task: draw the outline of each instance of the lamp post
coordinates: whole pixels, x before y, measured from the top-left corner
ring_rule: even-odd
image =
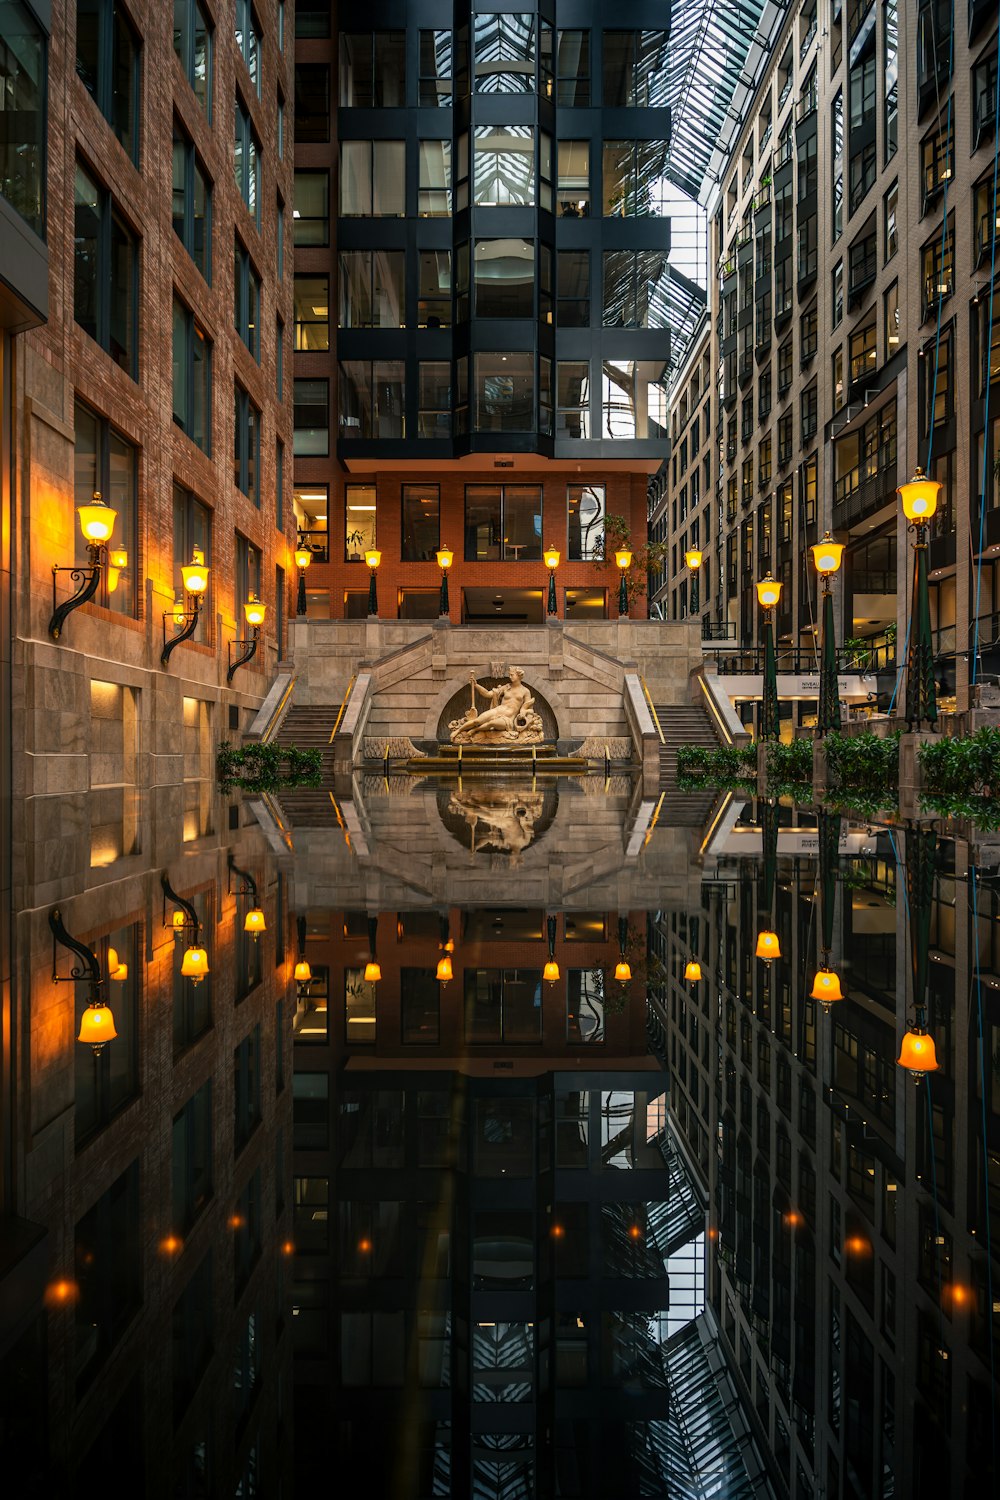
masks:
[[[370,577],[368,601],[368,618],[378,618],[378,608],[376,575],[381,559],[381,552],[375,548],[366,550],[365,555],[365,561],[370,571]]]
[[[378,983],[381,979],[381,968],[377,958],[377,930],[378,920],[377,916],[367,918],[367,928],[369,948],[369,958],[364,971],[364,981],[371,983]]]
[[[777,879],[778,819],[777,803],[773,801],[764,801],[761,812],[763,865],[763,905],[766,909],[766,919],[769,923],[774,924],[774,904]],[[758,932],[754,955],[768,967],[772,961],[781,958],[780,941],[776,931],[772,925]]]
[[[906,878],[914,1016],[903,1035],[897,1064],[909,1072],[918,1084],[928,1072],[938,1071],[935,1044],[928,1031],[926,998],[929,963],[930,920],[935,878],[936,834],[931,830],[909,827],[906,831]]]
[[[560,551],[552,547],[547,547],[544,552],[544,559],[548,572],[547,616],[551,618],[556,618],[558,613],[555,580],[555,573],[560,561]]]
[[[439,605],[439,618],[450,618],[450,609],[448,579],[448,573],[453,561],[453,551],[444,545],[436,551],[436,558],[441,574]]]
[[[841,817],[820,809],[818,819],[821,947],[820,961],[810,992],[810,998],[820,1003],[827,1012],[831,1004],[844,998],[839,975],[829,967],[833,941],[835,911],[837,868],[841,822]]]
[[[252,591],[244,605],[244,611],[248,634],[245,638],[234,640],[229,646],[230,663],[227,674],[227,683],[231,683],[237,670],[251,660],[256,653],[260,636],[261,627],[266,616],[266,607]],[[234,661],[233,646],[243,649]]]
[[[830,581],[841,565],[845,545],[837,543],[827,530],[820,542],[811,547],[814,563],[823,585],[823,609],[821,655],[820,686],[816,734],[820,738],[829,732],[841,730],[841,718],[837,672],[834,614]]]
[[[100,491],[94,491],[91,502],[77,507],[81,530],[88,548],[88,565],[68,567],[53,565],[53,610],[48,629],[52,638],[58,640],[61,634],[63,623],[71,612],[93,598],[98,588],[108,542],[112,535],[118,512],[104,502]],[[66,572],[81,585],[74,594],[60,604],[56,603],[56,587],[58,574]],[[115,556],[127,559],[127,553],[120,551]],[[119,568],[126,564],[113,564],[112,569]]]
[[[759,604],[764,616],[765,642],[761,740],[777,740],[779,736],[779,721],[776,665],[773,626],[773,612],[779,601],[783,585],[769,573],[756,586]]]
[[[632,563],[633,553],[629,550],[623,548],[615,551],[615,562],[620,571],[619,605],[618,609],[620,618],[628,615],[627,573]]]
[[[909,529],[915,531],[910,633],[906,675],[906,720],[911,731],[924,720],[934,729],[938,717],[933,669],[933,651],[930,619],[927,527],[936,511],[941,484],[926,477],[918,465],[910,482],[897,488]]]
[[[631,981],[632,975],[631,966],[627,959],[628,923],[627,916],[620,915],[618,921],[619,958],[615,967],[614,978],[622,984],[626,984]]]
[[[203,551],[195,546],[192,553],[192,562],[182,567],[183,593],[175,602],[172,610],[163,612],[163,649],[161,655],[161,665],[167,666],[172,651],[184,641],[190,639],[196,630],[209,580],[210,570],[205,564]],[[167,638],[167,618],[178,627],[179,633]],[[190,596],[192,608],[186,609],[186,601]]]
[[[689,610],[691,614],[697,614],[700,608],[699,593],[699,571],[702,565],[703,557],[701,550],[693,548],[686,551],[684,555],[684,560],[690,575],[689,604]]]
[[[294,557],[298,570],[298,580],[296,610],[297,616],[305,616],[307,612],[307,603],[305,579],[305,571],[310,566],[312,558],[312,551],[307,547],[300,545],[295,552]]]
[[[548,958],[543,968],[543,978],[550,983],[558,981],[560,977],[560,969],[555,956],[556,925],[556,918],[550,915],[547,919],[546,928],[547,934]]]

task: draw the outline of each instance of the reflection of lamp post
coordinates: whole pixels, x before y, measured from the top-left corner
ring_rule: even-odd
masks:
[[[783,584],[769,574],[756,585],[759,604],[763,612],[765,633],[765,660],[764,665],[761,740],[777,740],[779,736],[779,720],[776,663],[773,626],[773,612],[779,601]]]
[[[902,1037],[898,1065],[909,1071],[917,1082],[939,1068],[933,1038],[928,1034],[926,997],[929,961],[929,934],[935,875],[936,835],[932,830],[908,828],[906,834],[906,878],[913,992],[914,1017]]]
[[[297,960],[294,967],[293,977],[298,987],[297,993],[299,999],[304,998],[312,978],[311,967],[306,957],[307,922],[305,916],[299,916],[297,920]]]
[[[548,948],[548,958],[543,969],[543,978],[550,983],[556,982],[560,977],[560,969],[555,957],[556,921],[555,916],[548,916],[546,925]]]
[[[113,1015],[104,998],[105,981],[96,954],[86,945],[74,938],[64,927],[59,909],[49,913],[49,923],[53,936],[52,983],[85,981],[88,985],[88,1004],[82,1015],[80,1029],[77,1040],[91,1045],[95,1056],[99,1056],[105,1044],[117,1035]],[[57,944],[67,948],[81,960],[82,967],[74,966],[69,974],[59,975],[57,971]]]
[[[259,907],[256,883],[249,873],[236,866],[231,852],[227,857],[228,883],[229,893],[232,894],[232,878],[234,874],[240,877],[241,883],[237,888],[236,894],[240,897],[249,896],[252,903],[244,917],[243,931],[256,941],[266,930],[266,923],[263,910]]]
[[[251,660],[256,653],[260,635],[260,630],[266,614],[266,607],[252,591],[243,607],[249,633],[245,638],[234,640],[229,647],[230,664],[227,674],[227,683],[231,683],[237,670]],[[244,648],[234,661],[232,653],[233,647]]]
[[[294,556],[298,571],[298,581],[296,611],[297,616],[304,616],[307,612],[307,604],[305,578],[305,571],[310,565],[312,558],[312,553],[310,549],[301,545],[296,550]]]
[[[841,566],[844,544],[836,543],[828,530],[820,541],[811,547],[814,563],[823,583],[823,607],[820,686],[816,732],[818,737],[841,729],[841,718],[837,672],[834,614],[830,580]]]
[[[441,953],[436,970],[436,980],[443,985],[447,984],[453,977],[452,955],[455,947],[454,942],[451,938],[449,920],[447,915],[442,915],[439,919],[439,945]]]
[[[619,959],[615,968],[614,978],[623,984],[629,982],[632,977],[631,967],[626,956],[626,948],[628,936],[628,921],[626,916],[618,916]]]
[[[181,966],[181,976],[198,985],[210,971],[207,952],[198,941],[201,924],[194,906],[173,890],[165,873],[160,876],[164,896],[163,919],[164,926],[170,925],[176,940],[191,932],[194,940],[184,951]],[[175,906],[170,923],[166,922],[166,903],[167,899]]]
[[[763,904],[766,909],[766,920],[771,924],[774,920],[774,900],[777,875],[778,814],[776,802],[764,801],[762,808],[763,878],[764,882]],[[774,960],[781,958],[779,936],[772,926],[759,931],[756,942],[755,955],[768,966]]]
[[[191,563],[182,567],[183,597],[177,599],[172,610],[163,612],[163,629],[164,643],[161,655],[161,665],[168,665],[171,653],[182,642],[191,638],[196,630],[209,580],[210,569],[205,566],[204,555],[200,548],[194,547]],[[167,617],[179,628],[180,633],[167,639]],[[185,609],[185,600],[190,597],[192,605],[191,610]]]
[[[447,547],[440,547],[435,554],[441,574],[439,605],[439,618],[450,618],[449,588],[448,583],[448,573],[453,561],[453,551]]]
[[[59,639],[64,621],[72,611],[92,599],[98,588],[107,544],[113,532],[117,514],[116,510],[105,504],[99,491],[94,491],[92,502],[77,507],[82,534],[87,543],[89,566],[53,567],[53,611],[49,624],[49,633],[53,639]],[[60,572],[68,572],[72,579],[81,582],[77,592],[60,604],[56,604],[56,581]]]
[[[695,959],[690,959],[685,966],[684,975],[684,980],[687,982],[696,983],[701,981],[702,977],[702,973],[700,963]]]
[[[375,548],[366,550],[365,561],[370,571],[370,577],[368,601],[368,616],[377,618],[378,614],[376,575],[381,559],[381,552]]]
[[[549,571],[548,580],[547,614],[551,617],[557,617],[557,601],[555,581],[555,572],[560,560],[560,551],[554,548],[550,547],[545,549],[544,556],[545,565]]]
[[[838,859],[841,821],[840,816],[821,810],[818,815],[821,939],[821,952],[820,963],[810,991],[810,998],[821,1003],[826,1011],[832,1003],[844,999],[840,978],[830,967],[835,910],[837,865]]]
[[[377,959],[377,933],[378,917],[368,917],[367,925],[369,948],[369,958],[364,971],[364,981],[372,983],[376,983],[381,980],[381,969]]]
[[[910,482],[899,487],[898,491],[909,529],[915,532],[910,636],[906,674],[906,720],[911,731],[925,719],[933,730],[938,717],[933,669],[933,651],[930,619],[927,527],[936,511],[941,484],[926,477],[918,465]]]
[[[691,614],[696,614],[700,607],[698,582],[699,584],[699,572],[703,559],[703,554],[699,549],[693,548],[685,552],[684,559],[690,575],[689,604],[689,610]]]
[[[619,617],[624,617],[628,615],[627,573],[632,563],[632,551],[625,549],[620,549],[615,551],[615,560],[620,572],[619,607]]]

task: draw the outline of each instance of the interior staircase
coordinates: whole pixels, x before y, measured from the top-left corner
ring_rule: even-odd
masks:
[[[674,826],[703,827],[718,797],[715,791],[684,791],[677,787],[677,754],[680,746],[697,745],[715,749],[720,743],[706,709],[700,705],[676,704],[656,706],[656,714],[664,737],[660,752],[660,789],[664,793],[659,822]]]

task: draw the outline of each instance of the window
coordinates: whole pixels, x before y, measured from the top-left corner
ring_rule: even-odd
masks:
[[[590,368],[588,361],[561,361],[557,363],[556,388],[556,437],[577,439],[591,437],[590,408],[590,395],[591,391]]]
[[[940,227],[932,238],[921,251],[923,282],[922,321],[927,319],[937,311],[938,305],[950,296],[954,289],[953,273],[954,261],[954,219],[950,215],[944,234]]]
[[[297,275],[294,280],[294,347],[296,352],[314,352],[329,350],[329,277],[325,275]],[[345,257],[341,257],[341,272],[342,286],[345,280],[343,265]],[[342,326],[371,326],[364,323],[342,323]],[[361,252],[367,261],[369,252]]]
[[[877,327],[874,315],[866,326],[852,330],[849,341],[850,369],[850,379],[852,384],[862,380],[874,373],[878,363],[877,344]]]
[[[1000,295],[994,291],[992,300],[987,292],[982,295],[975,310],[975,346],[976,354],[974,364],[976,387],[979,397],[985,397],[988,387],[993,385],[1000,377]]]
[[[590,35],[587,30],[564,29],[557,32],[556,47],[556,84],[558,105],[585,107],[590,105],[591,87]]]
[[[441,328],[450,326],[452,318],[451,275],[451,255],[449,250],[420,250],[418,266],[418,292],[417,323],[420,328]],[[402,306],[402,294],[400,290],[400,306]]]
[[[848,272],[848,302],[851,307],[859,302],[875,279],[877,274],[877,237],[872,219],[868,231],[852,244],[849,251]]]
[[[75,1365],[78,1392],[85,1388],[124,1333],[142,1304],[142,1250],[139,1221],[139,1163],[135,1160],[74,1227],[74,1258],[78,1297],[75,1313],[76,1348]]]
[[[898,149],[898,17],[897,0],[887,0],[882,9],[884,35],[883,46],[885,88],[884,95],[884,142],[886,163]]]
[[[451,364],[446,361],[420,361],[418,365],[418,437],[448,439],[451,435]]]
[[[276,102],[276,135],[277,153],[279,160],[283,160],[285,153],[285,103],[283,95],[279,89]]]
[[[261,90],[261,63],[262,35],[260,25],[250,0],[236,0],[235,21],[235,36],[237,49],[246,64],[251,81],[259,98]]]
[[[536,50],[535,17],[527,13],[500,12],[475,15],[473,26],[473,71],[475,91],[481,93],[506,94],[533,93],[535,88],[535,56]],[[548,35],[548,51],[551,52],[551,32],[544,28]],[[547,66],[551,72],[551,58]]]
[[[567,486],[568,531],[568,556],[571,561],[581,560],[588,561],[603,557],[606,504],[605,486],[592,484],[575,484]]]
[[[94,945],[103,971],[108,972],[108,955],[112,950],[128,971],[123,982],[116,981],[109,999],[112,1003],[117,1034],[113,1043],[96,1056],[86,1047],[78,1046],[74,1055],[75,1075],[74,1111],[75,1139],[78,1148],[104,1129],[127,1104],[138,1095],[139,1088],[137,1032],[139,986],[141,970],[140,930],[135,924],[108,933]],[[75,996],[75,1035],[89,1000],[86,988],[78,985]]]
[[[668,211],[664,173],[665,169],[666,142],[653,140],[633,141],[608,140],[603,143],[603,216],[638,217],[665,216]]]
[[[0,96],[4,101],[4,129],[0,143],[0,194],[38,236],[45,237],[47,48],[43,31],[21,0],[6,0],[0,25]]]
[[[76,71],[122,145],[133,161],[138,161],[138,118],[139,58],[141,42],[124,7],[116,0],[77,0],[76,35]]]
[[[844,367],[844,353],[842,347],[837,347],[833,353],[831,362],[832,368],[833,409],[835,413],[844,404],[845,396]]]
[[[514,561],[541,559],[542,489],[537,486],[521,486],[467,485],[465,499],[465,561]]]
[[[843,260],[837,262],[832,272],[832,325],[835,329],[843,319],[844,301]]]
[[[528,1044],[540,1042],[542,1036],[541,971],[528,969],[478,969],[466,967],[464,974],[465,1030],[466,1040],[472,1044]],[[485,1139],[492,1139],[487,1126]]]
[[[213,1190],[212,1151],[212,1080],[208,1079],[192,1096],[173,1120],[172,1147],[172,1230],[182,1236],[189,1231],[211,1198]]]
[[[403,217],[405,213],[405,143],[401,141],[354,141],[342,141],[340,148],[340,214],[344,217]]]
[[[329,379],[306,379],[296,378],[293,383],[293,452],[296,457],[325,456],[329,453]]]
[[[97,184],[78,161],[75,174],[74,263],[74,315],[77,322],[133,379],[138,379],[138,240],[124,221],[108,190]]]
[[[884,295],[883,304],[884,357],[887,361],[896,353],[900,345],[900,322],[898,282],[893,282]]]
[[[665,389],[661,382],[662,364],[615,360],[604,360],[602,370],[602,437],[616,439],[640,439],[651,438],[665,440],[667,434]]]
[[[536,182],[534,128],[527,125],[487,125],[475,127],[474,174],[474,200],[476,204],[491,206],[517,205],[532,206],[536,201]]]
[[[111,546],[127,551],[128,563],[124,569],[103,569],[94,602],[121,614],[133,616],[136,610],[138,566],[137,539],[137,490],[138,450],[103,418],[78,400],[74,406],[74,504],[90,504],[96,491],[118,512]],[[75,527],[75,565],[86,565],[88,560],[87,545],[79,528]]]
[[[667,301],[669,276],[666,255],[661,251],[645,251],[614,250],[603,252],[603,327],[664,328],[670,325]]]
[[[972,71],[973,119],[973,149],[979,148],[994,132],[995,123],[997,76],[997,52],[995,47],[993,52],[977,63]]]
[[[661,30],[641,31],[605,31],[603,35],[603,102],[606,107],[660,107],[668,104],[667,47],[667,33]]]
[[[376,546],[376,524],[377,510],[375,485],[349,484],[345,486],[345,562],[363,561],[365,552]]]
[[[817,137],[814,131],[809,132],[797,138],[796,154],[797,162],[797,199],[800,203],[806,198],[816,193],[818,178],[817,149]]]
[[[174,1306],[172,1317],[172,1386],[173,1414],[175,1423],[187,1408],[212,1356],[212,1258],[210,1250],[204,1256]]]
[[[340,436],[344,438],[399,439],[405,437],[404,398],[405,379],[404,362],[400,360],[380,361],[346,361],[340,364]]]
[[[259,1022],[234,1051],[234,1098],[235,1154],[239,1154],[260,1122],[261,1116],[260,1072],[260,1027]]]
[[[590,265],[589,252],[585,250],[557,250],[557,295],[556,316],[557,326],[563,328],[578,327],[587,328],[590,322]]]
[[[191,140],[175,119],[173,133],[173,225],[174,231],[206,281],[211,282],[211,183],[204,165]]]
[[[328,246],[329,242],[329,172],[325,170],[296,170],[294,176],[293,242],[295,248]]]
[[[234,483],[259,509],[261,500],[260,491],[260,469],[261,413],[242,386],[236,381],[234,388],[234,427],[233,472]]]
[[[190,563],[195,549],[201,551],[206,567],[211,568],[211,527],[212,513],[191,492],[175,482],[173,486],[173,585],[175,598],[184,599],[182,568]],[[211,598],[212,576],[209,572],[209,590],[200,613],[193,639],[201,643],[208,643],[211,617]]]
[[[207,455],[211,450],[211,343],[189,309],[175,296],[173,302],[173,420]]]
[[[508,352],[476,353],[474,358],[473,403],[473,427],[478,432],[530,432],[536,428],[534,356],[530,353]]]
[[[440,1015],[441,987],[436,980],[434,967],[424,969],[407,967],[402,969],[400,999],[401,1039],[403,1045],[437,1045],[440,1035]]]
[[[791,336],[779,346],[777,357],[777,383],[779,396],[788,390],[792,381],[792,366],[793,358]]]
[[[295,121],[294,138],[297,143],[324,143],[330,140],[330,72],[327,64],[295,63]]]
[[[451,140],[420,140],[419,145],[418,214],[421,217],[447,217],[452,213]]]
[[[453,51],[452,33],[449,29],[440,31],[421,29],[419,33],[419,75],[418,104],[422,107],[450,107],[452,103]]]
[[[213,981],[211,972],[196,985],[180,974],[188,939],[182,938],[173,943],[173,1053],[175,1060],[211,1027]],[[196,699],[184,699],[184,746],[186,763],[188,754],[193,757],[191,764],[200,772],[203,764],[201,757],[211,760],[211,722],[207,706],[201,707]],[[214,925],[207,920],[207,899],[204,893],[187,897],[193,905],[202,924],[200,940],[209,952],[210,971],[212,964],[211,936]],[[178,555],[189,561],[191,552],[178,554],[178,514],[180,502],[182,522],[187,493],[176,486],[174,498],[174,575],[179,577]],[[210,563],[212,554],[205,548],[206,561]],[[207,609],[202,619],[209,620]]]
[[[236,1200],[236,1207],[231,1222],[233,1230],[233,1257],[234,1291],[236,1299],[240,1297],[261,1254],[261,1169],[259,1165],[251,1174]],[[241,1388],[241,1380],[237,1374],[237,1389]],[[252,1385],[256,1381],[252,1379],[247,1384]]]
[[[868,143],[857,153],[850,157],[850,212],[854,213],[861,203],[874,182],[876,173],[876,149],[874,141]]]
[[[816,434],[818,418],[817,388],[815,383],[802,393],[800,409],[801,415],[801,440],[804,445]]]
[[[234,583],[234,616],[242,624],[244,602],[252,595],[258,599],[262,598],[262,552],[241,533],[237,532],[235,536],[236,565]],[[244,942],[242,925],[238,924],[239,937],[242,947],[240,958],[240,970],[235,976],[235,992],[237,1001],[243,1000],[261,977],[261,968],[259,959],[260,943],[248,937]],[[247,964],[247,951],[251,961]]]
[[[403,561],[433,561],[440,544],[439,511],[440,507],[440,487],[435,484],[423,485],[403,484],[401,495],[402,529],[402,543],[401,556]]]
[[[377,1017],[376,992],[374,984],[364,979],[362,969],[347,968],[344,972],[345,985],[344,1000],[345,1039],[348,1044],[367,1044],[376,1042]]]
[[[296,39],[309,38],[325,38],[330,36],[330,7],[329,0],[297,0],[295,7],[295,35]]]
[[[236,235],[234,255],[234,319],[237,332],[256,361],[260,363],[261,280],[246,248]]]
[[[494,318],[510,317],[531,319],[534,309],[535,252],[534,241],[518,239],[476,240],[474,250],[475,311],[479,317]]]
[[[260,167],[261,147],[246,107],[237,94],[235,106],[235,145],[234,164],[235,178],[242,199],[259,230],[261,221],[260,188]]]
[[[173,33],[174,49],[196,97],[207,116],[211,120],[212,89],[213,30],[207,13],[200,0],[174,0],[174,28]]]
[[[559,140],[557,144],[557,180],[556,193],[557,213],[563,218],[588,217],[590,213],[590,141]]]
[[[293,1226],[296,1251],[305,1254],[327,1252],[329,1247],[329,1178],[325,1176],[306,1177],[296,1176],[293,1180]]]
[[[340,34],[340,69],[339,102],[341,107],[358,108],[402,108],[405,104],[405,33],[400,30]]]
[[[793,414],[791,408],[779,418],[777,426],[777,459],[779,467],[788,463],[791,458],[793,443]]]
[[[843,163],[844,141],[844,117],[843,90],[839,89],[835,97],[832,106],[833,198],[833,219],[831,241],[835,242],[843,230]]]

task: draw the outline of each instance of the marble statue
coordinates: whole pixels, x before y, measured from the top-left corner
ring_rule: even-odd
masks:
[[[534,698],[523,682],[523,670],[512,665],[508,670],[508,681],[488,690],[479,685],[474,674],[470,676],[471,706],[462,718],[450,721],[449,726],[451,743],[513,748],[542,742],[543,728],[541,717],[534,710]],[[476,693],[489,701],[490,706],[479,711],[476,706]]]

